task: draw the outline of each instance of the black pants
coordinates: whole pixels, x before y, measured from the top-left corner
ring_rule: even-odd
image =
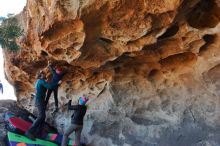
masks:
[[[38,115],[37,118],[32,125],[28,131],[32,134],[36,135],[39,134],[41,133],[39,132],[42,132],[45,122],[46,115],[45,110],[45,105],[43,104],[38,104],[40,105],[36,105],[38,111]]]
[[[54,92],[54,96],[55,104],[56,108],[58,108],[58,87],[56,87],[52,89],[48,89],[45,102],[45,108],[47,105],[52,92]]]

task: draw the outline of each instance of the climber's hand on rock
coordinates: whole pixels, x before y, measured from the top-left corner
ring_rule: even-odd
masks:
[[[51,66],[52,64],[49,59],[48,61],[48,66]]]
[[[61,79],[58,83],[58,85],[61,85],[62,84],[62,80]]]

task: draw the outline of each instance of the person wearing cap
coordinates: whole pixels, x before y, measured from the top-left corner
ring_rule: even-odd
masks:
[[[86,103],[88,100],[88,98],[84,96],[81,96],[78,101],[78,105],[72,105],[71,107],[71,100],[69,100],[68,105],[68,110],[74,110],[74,112],[71,117],[71,124],[70,126],[65,133],[64,133],[62,142],[61,146],[67,146],[68,140],[69,135],[73,132],[75,131],[75,142],[76,146],[80,146],[81,145],[80,142],[81,134],[83,127],[83,119],[86,113],[87,109]]]
[[[57,84],[57,86],[56,86],[52,89],[48,89],[45,102],[45,106],[47,106],[48,102],[52,92],[54,93],[55,107],[54,113],[55,112],[59,111],[58,110],[58,86],[59,88],[58,83],[61,79],[62,79],[66,72],[62,69],[64,68],[58,67],[57,67],[54,69],[51,64],[52,63],[48,62],[49,66],[48,67],[50,71],[52,74],[52,79],[51,83],[53,83]]]
[[[34,122],[27,132],[25,132],[25,136],[32,140],[35,140],[35,136],[39,134],[41,132],[44,125],[46,116],[45,109],[45,97],[47,89],[51,89],[58,85],[54,83],[47,83],[46,81],[46,77],[44,72],[42,71],[38,73],[37,80],[35,86],[36,93],[35,100],[35,106],[37,107],[38,113],[37,119]],[[62,82],[60,81],[58,84],[59,84]]]

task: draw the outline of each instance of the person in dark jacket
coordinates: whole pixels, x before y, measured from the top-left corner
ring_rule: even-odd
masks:
[[[50,71],[52,74],[52,79],[51,83],[57,84],[58,85],[51,89],[48,89],[45,102],[45,106],[47,106],[48,102],[52,92],[54,93],[55,107],[54,113],[55,112],[59,111],[58,110],[58,86],[59,88],[58,82],[62,79],[66,72],[67,71],[62,70],[64,69],[60,67],[57,67],[55,70],[52,66],[50,62],[48,62],[49,66],[48,67]]]
[[[35,105],[37,108],[38,112],[38,116],[37,118],[27,132],[25,132],[25,136],[33,140],[35,140],[35,136],[39,134],[41,132],[44,125],[46,116],[45,109],[45,97],[47,89],[50,89],[55,88],[53,87],[58,85],[54,83],[50,83],[50,84],[45,81],[45,73],[41,71],[38,75],[38,80],[36,81],[35,88],[36,92],[35,101]]]
[[[0,88],[2,95],[3,93],[3,84],[1,83],[1,79],[0,82]]]
[[[87,106],[85,105],[88,100],[89,99],[83,96],[79,98],[78,105],[75,105],[71,106],[71,99],[68,103],[68,109],[70,110],[74,110],[74,112],[72,116],[71,117],[71,125],[64,134],[61,146],[67,146],[68,140],[69,135],[73,132],[75,131],[75,140],[76,146],[80,146],[81,145],[80,142],[81,134],[83,127],[83,119],[85,115],[87,110]]]

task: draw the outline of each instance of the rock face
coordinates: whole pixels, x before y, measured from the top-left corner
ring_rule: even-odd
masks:
[[[216,0],[94,0],[28,0],[27,5],[22,13],[17,17],[25,31],[24,35],[18,42],[21,47],[20,53],[5,52],[5,70],[8,79],[15,87],[19,103],[27,109],[33,109],[33,100],[30,96],[30,92],[34,92],[34,85],[36,73],[40,70],[46,68],[48,59],[55,65],[68,66],[68,73],[64,78],[59,91],[59,101],[60,111],[54,115],[48,112],[48,119],[62,131],[68,128],[71,113],[66,110],[65,104],[70,99],[76,101],[79,96],[85,93],[89,93],[93,95],[90,100],[83,133],[83,140],[95,146],[132,146],[136,145],[147,146],[220,146],[220,140],[220,39],[220,2]],[[49,107],[51,111],[55,103],[51,98]]]

